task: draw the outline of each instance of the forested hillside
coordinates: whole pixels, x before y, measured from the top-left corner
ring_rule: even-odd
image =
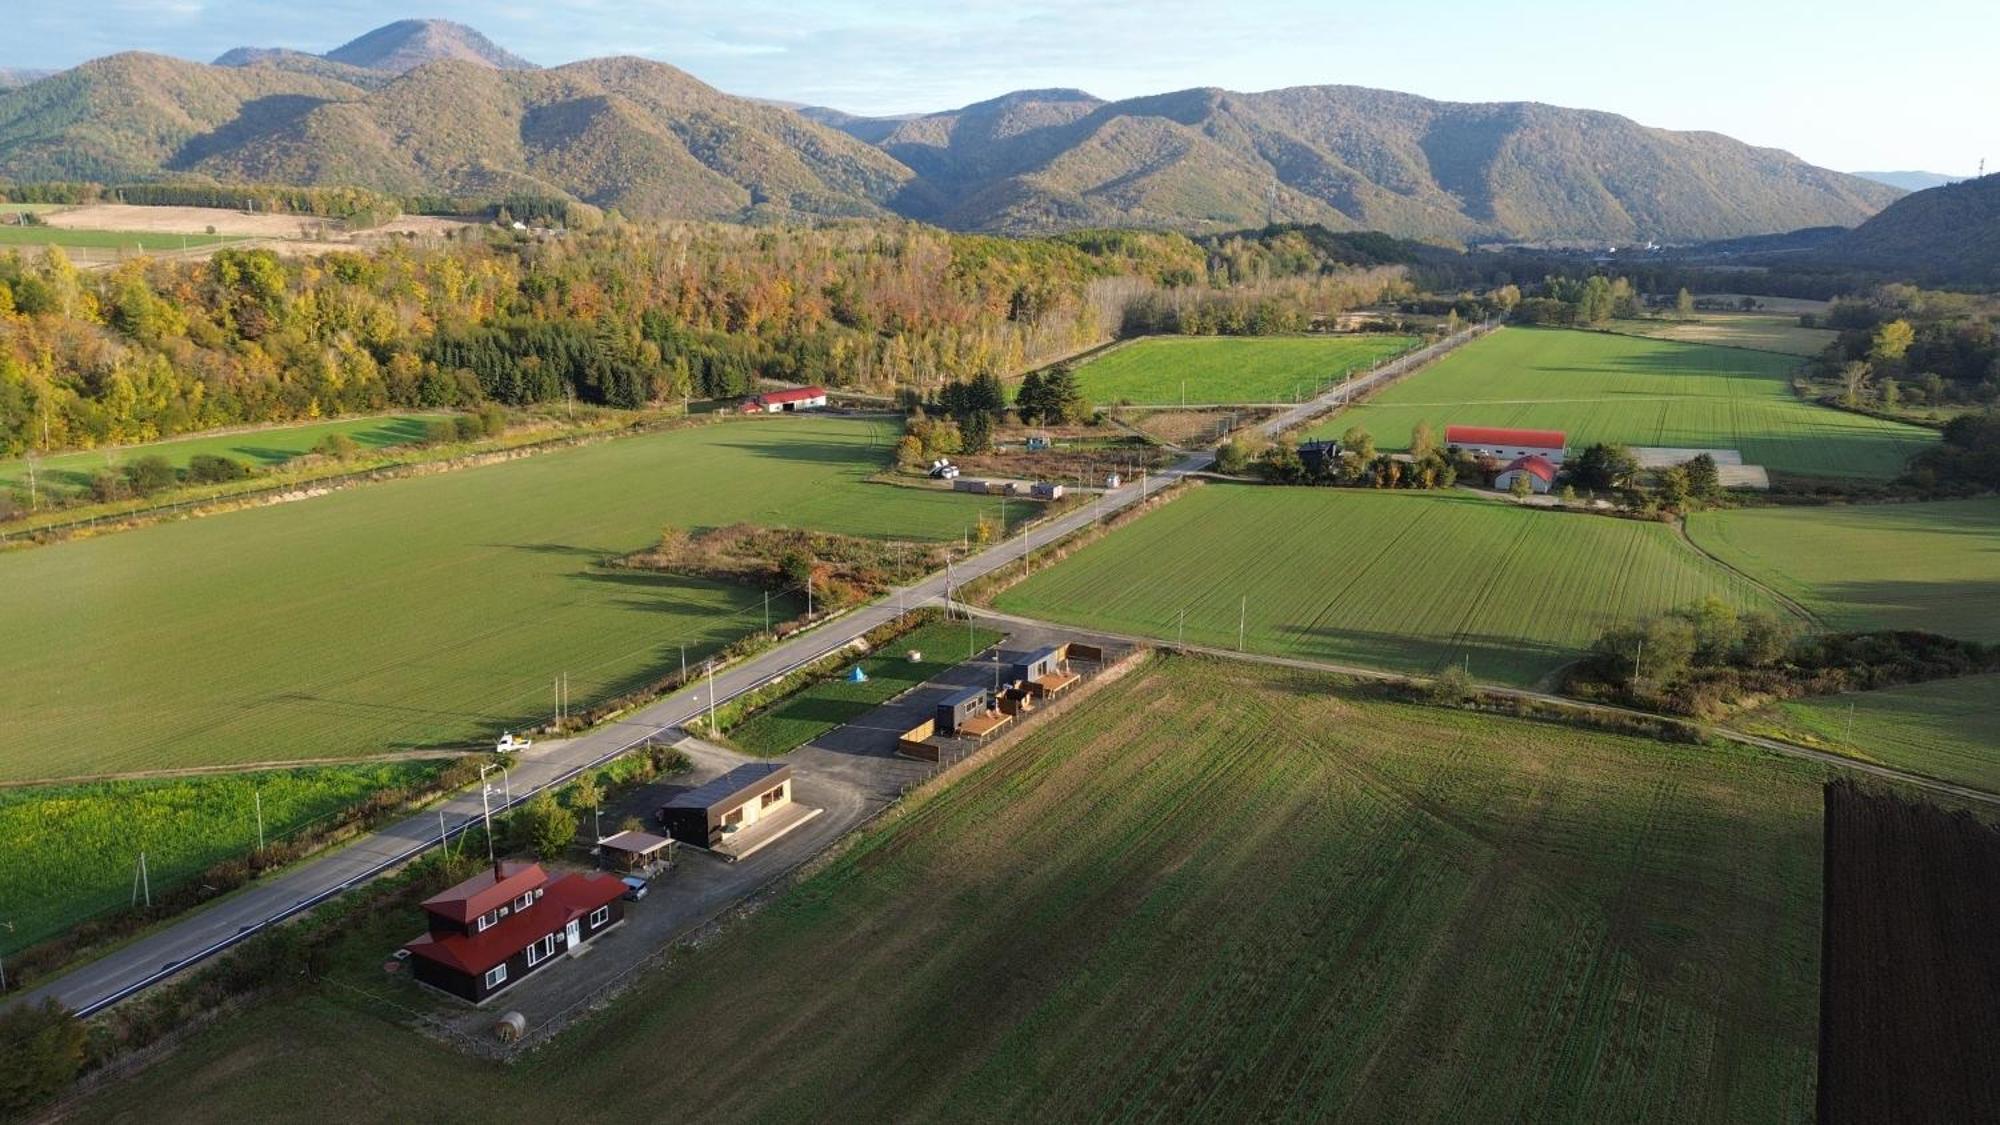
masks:
[[[1109,103],[1077,89],[1024,90],[949,112],[879,119],[729,96],[664,63],[619,56],[538,69],[458,24],[404,20],[326,54],[240,48],[209,66],[151,55],[117,54],[0,95],[0,177],[18,182],[206,177],[219,181],[360,187],[403,196],[538,196],[577,200],[635,217],[767,221],[896,214],[956,229],[1019,234],[1111,226],[1221,232],[1276,220],[1458,243],[1685,242],[1859,224],[1901,194],[1896,188],[1816,167],[1780,150],[1753,147],[1715,133],[1657,130],[1613,114],[1530,103],[1453,103],[1355,86],[1306,86],[1250,94],[1203,87]]]

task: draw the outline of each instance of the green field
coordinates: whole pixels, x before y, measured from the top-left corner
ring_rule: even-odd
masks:
[[[1364,335],[1331,337],[1150,337],[1115,349],[1075,369],[1087,397],[1099,406],[1122,402],[1143,404],[1291,403],[1310,396],[1325,383],[1342,381],[1349,375],[1418,345],[1414,337]]]
[[[832,863],[716,939],[703,942],[520,1067],[473,1061],[331,992],[253,1006],[75,1112],[90,1121],[296,1120],[460,1119],[469,1105],[499,1106],[524,1119],[656,1120],[696,1114],[724,1121],[1811,1121],[1815,1109],[1821,792],[1809,768],[1736,750],[1677,746],[1356,698],[1317,674],[1158,658],[980,768],[864,833]]]
[[[884,651],[856,662],[869,678],[859,683],[846,680],[847,668],[727,731],[730,742],[747,753],[768,757],[785,754],[914,688],[1000,640],[1001,633],[941,621],[925,625],[888,643]],[[913,662],[906,655],[911,650],[922,652],[924,660]]]
[[[551,677],[567,672],[574,706],[630,689],[677,663],[681,643],[693,659],[763,625],[763,594],[747,587],[600,567],[598,561],[651,544],[666,523],[693,529],[742,521],[874,536],[956,539],[980,513],[999,514],[999,499],[866,483],[887,464],[896,430],[884,422],[796,418],[738,422],[608,441],[483,467],[377,483],[317,498],[0,555],[0,615],[11,637],[36,640],[0,646],[1,779],[58,777],[142,769],[358,754],[411,745],[475,745],[551,712]]]
[[[1792,741],[2000,793],[2000,674],[1956,678],[1900,687],[1785,702],[1760,714],[1746,728],[1767,731]]]
[[[1697,544],[1807,606],[1830,628],[1845,630],[1892,629],[1922,630],[1969,640],[2000,642],[2000,499],[1906,504],[1749,509],[1694,514],[1687,530]]]
[[[71,248],[117,250],[165,251],[214,246],[242,240],[240,236],[80,229],[68,229],[49,226],[0,226],[0,247],[53,245]]]
[[[1395,383],[1356,408],[1338,414],[1312,430],[1316,436],[1337,436],[1353,424],[1368,428],[1382,449],[1404,450],[1418,421],[1431,421],[1440,439],[1449,424],[1565,429],[1572,451],[1594,443],[1740,450],[1746,463],[1795,474],[1886,479],[1901,473],[1909,456],[1936,440],[1933,431],[1835,410],[1798,400],[1788,383],[1797,358],[1764,352],[1561,329],[1508,328],[1465,345],[1416,376]]]
[[[423,440],[426,421],[436,415],[401,415],[369,417],[265,428],[199,436],[139,445],[115,446],[39,458],[35,466],[40,488],[74,492],[87,488],[93,473],[145,456],[162,455],[178,468],[184,468],[192,457],[202,454],[227,456],[253,466],[276,465],[309,450],[330,434],[345,433],[364,449],[376,449]],[[19,459],[0,460],[0,487],[27,488],[27,464]]]
[[[267,841],[273,843],[382,789],[419,783],[435,775],[445,762],[425,761],[38,787],[0,790],[0,917],[15,924],[15,932],[0,931],[0,951],[22,948],[53,936],[81,920],[130,904],[138,853],[144,849],[155,894],[223,860],[247,855],[257,844],[255,800],[261,799]]]
[[[1209,484],[1123,527],[998,596],[1000,609],[1107,630],[1174,639],[1183,609],[1188,643],[1235,647],[1241,607],[1249,649],[1421,673],[1466,660],[1475,678],[1527,684],[1572,659],[1606,628],[1716,594],[1745,607],[1771,604],[1754,585],[1707,560],[1660,524],[1537,511],[1467,495]]]
[[[1614,322],[1613,330],[1660,339],[1689,343],[1718,345],[1779,353],[1803,357],[1816,356],[1839,337],[1834,329],[1800,327],[1798,316],[1766,313],[1738,313],[1702,312],[1685,321],[1670,319]]]

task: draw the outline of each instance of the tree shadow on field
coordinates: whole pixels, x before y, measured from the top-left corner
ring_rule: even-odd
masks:
[[[1578,651],[1546,642],[1510,636],[1483,634],[1464,634],[1448,638],[1419,637],[1408,634],[1317,626],[1284,628],[1283,633],[1294,640],[1286,654],[1418,675],[1434,675],[1453,665],[1465,666],[1475,680],[1492,680],[1524,686],[1578,655]]]
[[[871,468],[888,460],[890,451],[886,445],[870,446],[858,443],[841,443],[798,438],[763,442],[719,442],[716,448],[742,451],[757,457],[820,465],[835,465],[850,469]]]
[[[489,548],[519,551],[545,555],[575,557],[597,560],[614,557],[622,553],[608,549],[566,544],[545,542],[541,543],[493,543],[483,545]]]

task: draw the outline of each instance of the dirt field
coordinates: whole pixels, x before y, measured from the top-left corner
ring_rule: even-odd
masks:
[[[1890,1121],[1959,1122],[2000,1120],[2000,1083],[1994,1082],[1993,1051],[2000,1046],[2000,959],[1994,955],[2000,912],[2000,831],[1966,816],[1833,782],[1826,787],[1825,914],[1819,1096],[1819,1120],[1835,1122]]]
[[[216,234],[281,239],[300,239],[302,228],[333,227],[333,221],[302,215],[245,212],[231,209],[176,206],[144,206],[120,204],[94,204],[46,212],[42,217],[49,227],[165,233],[203,234],[212,226]],[[361,233],[363,237],[393,233],[400,234],[437,235],[469,225],[462,221],[443,217],[407,215]]]
[[[91,1121],[329,1120],[463,1120],[467,1105],[501,1105],[521,1119],[788,1121],[1803,1120],[1811,1117],[1818,951],[1819,787],[1803,768],[1730,751],[1674,746],[1362,698],[1320,675],[1157,656],[934,795],[862,834],[830,864],[748,920],[679,957],[519,1068],[475,1063],[327,992],[255,1006],[72,1116]],[[309,1075],[358,1075],[297,1096]]]

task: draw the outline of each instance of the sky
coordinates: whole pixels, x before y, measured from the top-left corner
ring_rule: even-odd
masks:
[[[105,0],[89,5],[0,0],[9,13],[0,66],[63,67],[118,50],[140,49],[205,61],[234,46],[281,46],[320,53],[395,18],[434,17],[469,23],[508,49],[544,66],[609,54],[635,54],[671,63],[726,91],[876,114],[944,110],[1017,89],[1062,86],[1113,99],[1207,85],[1247,91],[1310,84],[1352,84],[1462,101],[1529,100],[1618,112],[1652,126],[1716,131],[1842,170],[1921,170],[1970,175],[1984,156],[2000,163],[2000,67],[1992,64],[2000,7],[1991,0],[1907,0],[1893,5],[1842,0],[1690,0],[1653,4],[1551,0],[1524,5],[1448,0],[1398,4],[1289,0],[1018,0],[1000,5],[924,0],[732,0],[722,3],[693,0],[426,0],[419,10],[393,0],[315,0],[311,4],[216,0]]]

